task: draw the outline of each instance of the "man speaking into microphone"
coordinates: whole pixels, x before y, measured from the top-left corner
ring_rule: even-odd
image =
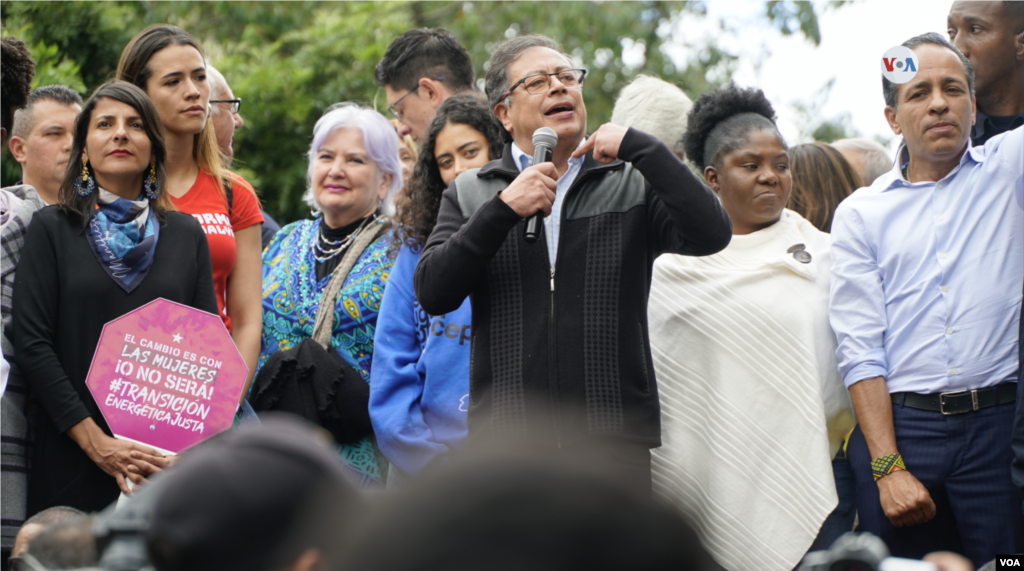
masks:
[[[657,138],[638,131],[606,123],[586,139],[586,110],[581,92],[586,70],[576,69],[556,41],[536,34],[505,40],[493,51],[485,81],[489,105],[507,133],[503,158],[458,175],[443,195],[436,225],[426,244],[414,276],[415,293],[424,310],[436,316],[455,310],[470,295],[473,311],[468,424],[470,436],[515,437],[607,464],[633,488],[650,494],[650,449],[660,445],[659,403],[647,334],[647,300],[653,263],[660,253],[706,256],[726,248],[731,238],[731,222],[715,197]],[[557,138],[549,162],[533,164],[535,134],[542,138],[546,126]],[[544,217],[536,241],[526,239],[526,220],[538,213]],[[678,359],[689,358],[683,346]]]

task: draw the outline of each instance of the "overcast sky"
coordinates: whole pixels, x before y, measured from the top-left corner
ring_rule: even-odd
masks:
[[[831,79],[835,81],[821,115],[828,118],[849,112],[852,126],[864,136],[894,137],[884,119],[879,60],[884,52],[915,35],[930,31],[946,34],[946,17],[952,0],[862,0],[834,9],[824,7],[824,2],[816,2],[822,39],[817,48],[800,34],[786,37],[766,25],[763,15],[764,3],[759,1],[709,0],[708,19],[697,25],[698,20],[683,20],[674,32],[680,56],[691,50],[683,44],[699,45],[705,34],[715,34],[719,47],[741,55],[733,78],[740,86],[756,86],[762,88],[778,112],[782,134],[792,143],[801,142],[800,118],[792,103],[802,101],[811,103]],[[726,31],[707,25],[716,22],[723,19]]]

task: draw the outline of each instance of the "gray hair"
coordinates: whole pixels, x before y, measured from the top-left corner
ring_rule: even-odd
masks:
[[[208,76],[210,80],[210,100],[221,99],[228,89],[228,85],[224,76],[213,66],[208,64],[206,70]],[[216,106],[211,105],[212,114],[220,114],[220,109]]]
[[[32,108],[37,101],[49,100],[67,106],[77,105],[82,107],[83,101],[78,93],[63,85],[48,85],[33,89],[30,93],[25,107],[16,111],[14,115],[14,120],[11,135],[26,139],[35,126],[35,119],[32,114]]]
[[[911,49],[923,44],[933,44],[950,50],[959,58],[963,71],[967,79],[970,97],[973,99],[975,95],[974,80],[974,70],[968,59],[952,44],[943,36],[934,32],[929,32],[914,37],[904,42],[902,46]],[[899,85],[891,82],[883,76],[882,78],[883,94],[886,105],[895,109],[897,108],[897,94]]]
[[[307,178],[307,189],[302,198],[312,208],[320,210],[312,191],[312,177],[314,161],[317,153],[330,133],[337,129],[352,128],[359,129],[362,136],[364,149],[370,159],[375,162],[381,177],[385,174],[391,175],[392,179],[385,197],[381,202],[378,213],[387,216],[394,215],[393,199],[402,187],[401,164],[399,156],[400,141],[396,131],[389,121],[376,111],[368,107],[349,102],[333,104],[314,126],[312,141],[308,155]]]
[[[487,70],[485,78],[485,90],[488,100],[488,105],[492,112],[498,103],[502,103],[504,94],[511,84],[511,80],[508,75],[508,68],[527,50],[534,47],[545,47],[558,52],[571,62],[571,58],[563,50],[561,45],[557,41],[542,35],[533,34],[529,35],[518,36],[500,43],[492,53],[487,65]],[[511,135],[505,132],[506,141],[511,140]]]
[[[885,147],[873,140],[861,137],[838,140],[830,144],[840,152],[849,151],[860,152],[863,157],[863,168],[862,177],[864,186],[870,186],[875,179],[891,170],[893,166],[894,160]]]
[[[688,114],[694,103],[678,86],[653,76],[638,75],[633,81],[622,89],[613,110],[610,122],[626,127],[631,127],[654,136],[680,155],[684,154],[682,138],[686,130]]]

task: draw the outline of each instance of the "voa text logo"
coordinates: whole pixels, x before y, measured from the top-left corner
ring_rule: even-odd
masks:
[[[997,570],[1020,569],[1022,568],[1021,561],[1021,556],[1009,555],[996,555]]]

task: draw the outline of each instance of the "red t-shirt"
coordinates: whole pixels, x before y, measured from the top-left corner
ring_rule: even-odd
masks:
[[[214,177],[201,169],[198,177],[188,192],[178,198],[172,197],[172,201],[179,211],[193,215],[199,222],[206,234],[211,257],[214,285],[219,311],[226,328],[231,332],[231,321],[226,312],[226,282],[233,269],[236,257],[235,232],[264,221],[251,185],[238,175],[232,175],[232,201],[230,219],[225,199],[218,189]]]

